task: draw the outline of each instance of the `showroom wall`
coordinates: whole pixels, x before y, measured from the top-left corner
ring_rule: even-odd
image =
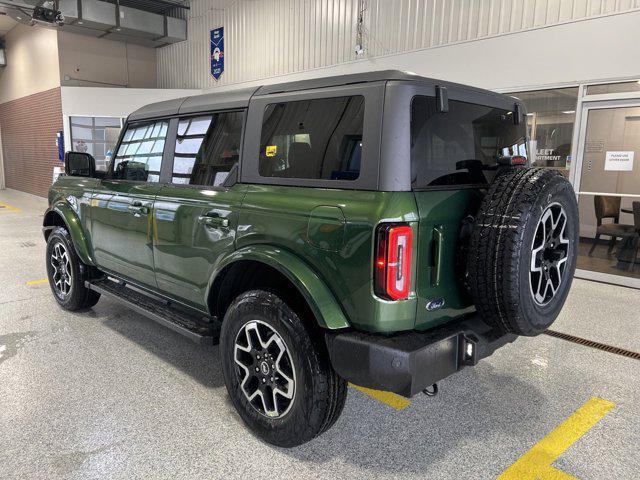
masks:
[[[59,31],[58,35],[60,75],[61,84],[65,86],[105,86],[139,88],[156,88],[156,53],[154,48],[111,40],[91,37],[63,31]]]
[[[62,131],[62,117],[60,87],[56,87],[45,91],[29,95],[0,104],[0,129],[2,133],[2,141],[5,183],[7,188],[12,188],[36,195],[45,196],[52,180],[53,166],[57,164],[56,133]]]
[[[637,74],[635,62],[629,61],[640,54],[638,35],[640,0],[597,1],[587,0],[509,0],[450,0],[266,0],[260,1],[192,0],[188,20],[189,40],[158,49],[158,85],[164,88],[210,88],[264,79],[261,83],[277,81],[279,76],[293,74],[298,78],[342,72],[377,70],[384,68],[408,69],[427,76],[441,77],[490,88],[511,88],[544,83],[616,78]],[[225,26],[225,72],[218,82],[209,73],[209,30]],[[364,47],[363,55],[357,55],[354,48],[359,43]],[[357,22],[362,11],[362,23]]]
[[[56,31],[50,29],[32,28],[18,23],[4,38],[7,58],[7,66],[0,69],[0,104],[12,100],[61,86],[58,65],[58,48]]]

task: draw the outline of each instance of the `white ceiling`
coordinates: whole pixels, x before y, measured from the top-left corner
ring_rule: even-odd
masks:
[[[4,15],[0,14],[0,38],[1,38],[10,30],[17,24],[17,22],[7,15]]]

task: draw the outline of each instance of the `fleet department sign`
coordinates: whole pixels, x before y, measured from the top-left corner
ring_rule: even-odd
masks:
[[[210,31],[210,71],[212,76],[218,81],[224,70],[224,27],[220,27]]]

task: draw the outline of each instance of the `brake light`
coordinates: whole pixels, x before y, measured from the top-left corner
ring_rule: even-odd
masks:
[[[374,273],[375,293],[379,296],[392,300],[399,300],[408,298],[410,287],[412,244],[412,228],[407,225],[381,225],[378,229],[377,235],[376,254]]]

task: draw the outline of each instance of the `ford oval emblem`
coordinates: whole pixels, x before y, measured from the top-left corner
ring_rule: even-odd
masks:
[[[444,307],[445,303],[445,299],[443,298],[438,298],[427,301],[426,308],[429,311],[433,311],[441,308]]]

